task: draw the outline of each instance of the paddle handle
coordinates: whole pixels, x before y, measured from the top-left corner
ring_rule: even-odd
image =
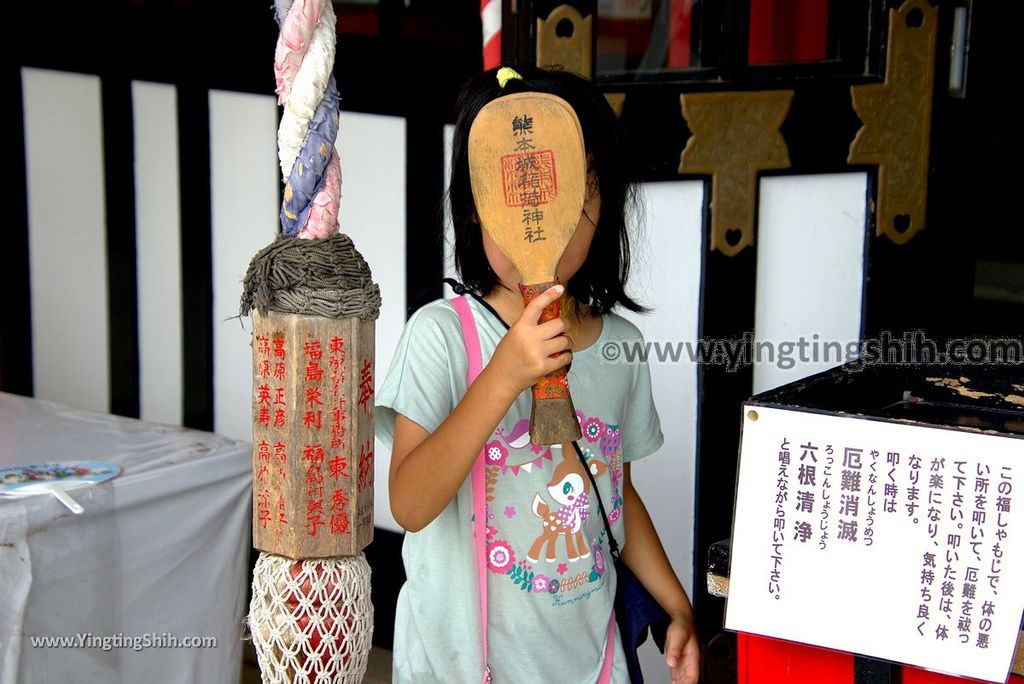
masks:
[[[530,429],[531,443],[538,445],[559,444],[579,439],[582,435],[569,389],[567,374],[567,367],[562,367],[539,379],[532,387],[533,404],[531,414]],[[534,298],[554,285],[559,283],[555,281],[527,285],[520,283],[519,288],[525,304],[529,304]],[[541,323],[560,317],[560,300],[556,299],[543,310],[539,320]]]

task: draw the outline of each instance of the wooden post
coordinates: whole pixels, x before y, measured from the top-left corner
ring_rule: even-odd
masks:
[[[253,310],[253,546],[259,550],[297,560],[356,555],[369,544],[373,537],[374,423],[374,321],[355,318],[334,319],[269,311],[264,316]]]

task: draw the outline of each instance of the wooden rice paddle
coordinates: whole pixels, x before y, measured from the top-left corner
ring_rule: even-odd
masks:
[[[556,267],[580,220],[585,195],[586,165],[582,131],[574,111],[563,99],[548,94],[532,92],[507,95],[488,103],[475,118],[469,134],[470,183],[481,224],[519,273],[521,292],[526,303],[557,282]],[[581,438],[581,431],[568,387],[567,372],[565,366],[539,380],[532,388],[533,402],[530,425],[531,443],[538,445],[559,444]],[[544,310],[540,323],[560,316],[558,299]]]

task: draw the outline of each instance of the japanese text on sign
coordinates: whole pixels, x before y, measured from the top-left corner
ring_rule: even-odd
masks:
[[[1024,471],[1024,442],[1014,438],[757,406],[758,419],[744,422],[726,621],[727,628],[853,652],[990,681],[1004,681],[1015,646],[1024,600],[1024,586],[1004,579],[1023,570],[1015,486]]]

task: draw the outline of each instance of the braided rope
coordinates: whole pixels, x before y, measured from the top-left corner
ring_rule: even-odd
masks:
[[[340,162],[335,147],[338,131],[338,91],[332,74],[336,47],[336,18],[331,0],[277,0],[274,14],[281,28],[275,54],[276,90],[279,102],[284,108],[278,132],[278,150],[282,174],[286,179],[281,218],[283,233],[306,239],[327,237],[337,232],[341,190]]]

